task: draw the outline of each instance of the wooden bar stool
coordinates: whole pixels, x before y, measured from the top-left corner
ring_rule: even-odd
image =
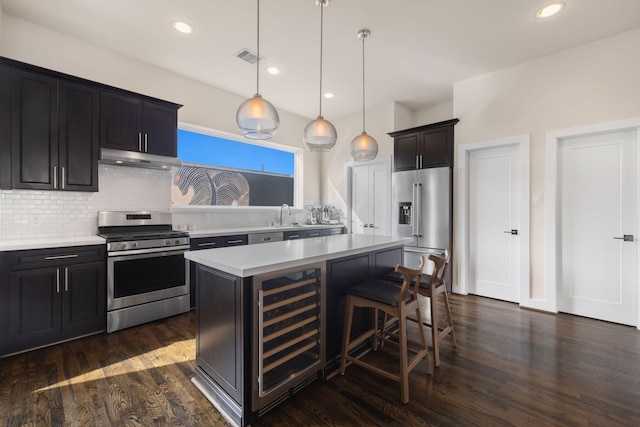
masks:
[[[418,291],[420,295],[430,298],[430,312],[431,322],[427,325],[431,328],[434,359],[434,366],[438,367],[440,363],[439,350],[440,341],[448,335],[452,337],[453,347],[457,346],[454,327],[446,287],[445,278],[451,254],[450,250],[446,249],[444,253],[444,257],[439,257],[435,255],[429,255],[429,260],[433,260],[436,265],[431,275],[427,274],[422,274],[420,284]],[[442,295],[444,304],[446,318],[447,324],[442,328],[439,323],[437,300],[437,295]],[[396,273],[391,273],[384,276],[384,279],[400,284],[404,278]],[[441,271],[436,267],[440,264],[444,263]],[[385,319],[385,324],[390,321]],[[439,260],[437,263],[435,259]]]
[[[381,375],[399,382],[401,387],[401,401],[406,404],[409,400],[409,385],[408,378],[409,372],[424,358],[428,374],[431,373],[428,350],[418,305],[417,294],[421,274],[425,261],[422,256],[419,268],[415,270],[398,265],[395,270],[404,278],[400,287],[387,282],[378,280],[369,281],[349,289],[346,300],[343,342],[340,369],[340,373],[344,375],[347,361],[361,366]],[[399,374],[392,373],[364,361],[358,357],[351,356],[349,352],[370,337],[373,337],[374,348],[377,348],[377,342],[381,337],[387,341],[397,344],[400,364]],[[366,307],[374,309],[374,327],[351,342],[350,338],[354,307]],[[378,309],[385,313],[398,319],[398,328],[397,333],[387,333],[379,334],[378,325]],[[407,335],[407,315],[414,309],[419,328],[421,342],[409,339]],[[395,336],[397,342],[390,340],[390,336]],[[409,353],[414,354],[411,358]]]

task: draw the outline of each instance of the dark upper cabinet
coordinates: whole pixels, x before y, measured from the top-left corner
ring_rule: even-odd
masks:
[[[10,97],[11,89],[10,68],[0,63],[0,189],[11,189],[11,95]]]
[[[172,157],[177,157],[177,112],[178,106],[174,104],[154,102],[133,96],[109,91],[101,91],[101,147],[121,150],[141,152]]]
[[[11,72],[11,166],[12,173],[11,188],[82,191],[98,191],[98,176],[97,169],[98,161],[99,91],[89,86],[60,79],[40,73],[14,68]]]
[[[15,69],[11,73],[12,88],[11,103],[12,179],[12,188],[39,189],[57,189],[58,172],[57,168],[58,146],[58,79],[37,73]]]
[[[74,191],[98,191],[99,126],[99,90],[83,84],[61,82],[59,88],[59,152],[58,163],[61,170],[60,183],[60,189]]]
[[[454,125],[459,121],[458,118],[446,121],[432,124],[410,129],[388,133],[394,140],[394,171],[402,171],[447,166],[452,167],[454,159],[453,148]]]

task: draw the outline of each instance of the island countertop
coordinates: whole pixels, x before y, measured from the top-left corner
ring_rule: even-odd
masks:
[[[393,236],[379,236],[356,234],[345,234],[332,236],[276,242],[265,244],[220,248],[186,252],[184,257],[191,261],[240,277],[249,277],[261,274],[268,273],[316,262],[358,254],[363,252],[394,247],[410,242],[409,238]]]

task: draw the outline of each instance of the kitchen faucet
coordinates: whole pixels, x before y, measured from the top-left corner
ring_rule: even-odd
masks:
[[[291,210],[289,206],[285,203],[286,204],[282,204],[280,214],[280,224],[281,226],[284,225],[283,222],[283,209],[286,208],[288,209],[288,214],[291,215]]]

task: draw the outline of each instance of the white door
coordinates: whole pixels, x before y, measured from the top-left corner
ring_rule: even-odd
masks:
[[[469,157],[469,240],[468,289],[469,293],[512,302],[519,302],[520,294],[520,231],[520,163],[518,146],[511,145],[492,148],[487,148],[471,151]]]
[[[352,214],[352,229],[354,233],[363,234],[389,235],[390,231],[390,174],[388,165],[384,163],[364,164],[351,166],[352,198],[351,202]]]
[[[635,326],[637,319],[637,220],[637,172],[636,131],[624,131],[563,139],[559,145],[558,163],[561,240],[560,282],[558,296],[558,311]],[[633,241],[624,241],[624,235],[632,236]]]

